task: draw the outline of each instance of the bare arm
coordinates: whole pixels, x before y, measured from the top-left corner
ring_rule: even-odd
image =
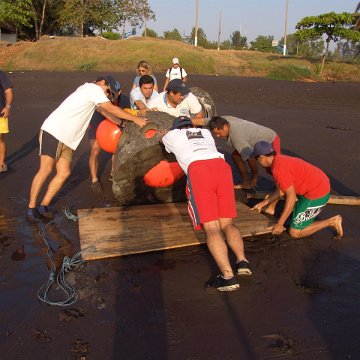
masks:
[[[122,109],[119,107],[114,105],[109,101],[110,102],[101,103],[98,108],[98,112],[100,110],[101,114],[104,111],[109,114],[115,116],[116,118],[123,119],[134,122],[136,124],[141,127],[145,127],[147,120],[146,118],[136,116],[126,112]],[[113,119],[109,119],[117,123],[119,123],[119,121]]]
[[[263,208],[267,206],[273,202],[279,200],[282,194],[279,188],[277,188],[270,196],[257,204],[253,207],[252,206],[251,210],[256,210],[259,212],[260,212],[264,209]]]
[[[169,82],[169,78],[167,77],[165,81],[165,82],[164,86],[163,91],[166,91],[167,86]]]
[[[200,112],[195,115],[196,116],[191,119],[203,119],[203,115],[202,110]]]
[[[140,100],[135,100],[134,103],[139,110],[146,110],[146,105]]]
[[[287,219],[290,215],[294,208],[297,198],[295,190],[293,185],[292,185],[287,189],[285,191],[285,203],[284,208],[280,217],[278,220],[278,222],[274,225],[273,230],[273,234],[281,234],[284,228],[284,224]]]
[[[164,136],[168,133],[168,130],[164,129],[160,129],[158,132],[159,141],[162,145],[163,143],[163,141],[162,140]]]
[[[258,165],[257,161],[254,157],[250,156],[247,161],[252,174],[251,184],[252,188],[256,187],[257,180],[258,174]]]
[[[1,110],[0,115],[6,118],[8,117],[10,112],[11,106],[13,99],[13,92],[12,88],[9,88],[4,91],[5,95],[5,107]]]
[[[205,124],[205,120],[201,115],[201,117],[196,115],[193,119],[192,117],[192,121],[195,126],[204,126]]]

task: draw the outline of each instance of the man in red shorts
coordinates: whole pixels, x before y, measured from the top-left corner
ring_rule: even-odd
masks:
[[[261,141],[255,144],[253,154],[262,167],[267,168],[271,168],[272,174],[277,185],[275,192],[268,198],[255,205],[252,209],[260,212],[268,207],[274,208],[281,196],[285,195],[285,204],[281,215],[277,222],[273,227],[272,232],[275,236],[283,233],[285,222],[292,212],[293,213],[291,222],[289,232],[292,237],[297,238],[308,236],[324,228],[331,227],[337,231],[337,238],[343,237],[342,221],[342,217],[339,215],[323,220],[314,221],[326,204],[330,196],[330,182],[327,176],[323,171],[301,159],[278,154],[276,152],[271,144],[265,141]]]
[[[208,247],[221,272],[209,285],[221,291],[230,291],[238,289],[239,285],[229,261],[227,243],[237,258],[236,275],[251,275],[249,263],[245,258],[243,241],[239,230],[233,223],[232,218],[236,218],[236,211],[231,169],[224,160],[224,156],[217,151],[214,140],[209,130],[205,129],[195,128],[189,117],[181,116],[174,120],[172,128],[162,137],[161,141],[164,145],[167,152],[174,153],[179,164],[187,175],[188,209],[195,228],[201,223],[205,231]]]

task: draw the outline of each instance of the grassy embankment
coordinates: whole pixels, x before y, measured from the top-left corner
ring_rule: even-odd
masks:
[[[181,58],[181,65],[190,73],[229,76],[251,76],[290,80],[320,80],[317,74],[321,61],[310,61],[306,59],[294,57],[284,57],[279,54],[273,54],[250,51],[223,50],[221,51],[205,49],[188,45],[181,42],[146,38],[136,38],[114,41],[97,38],[77,38],[57,37],[53,39],[45,37],[39,42],[19,42],[13,45],[0,48],[0,68],[8,71],[31,70],[56,71],[94,71],[133,72],[138,61],[145,59],[153,66],[155,72],[163,72],[171,65],[171,58],[175,56]],[[331,80],[360,81],[359,65],[330,62],[325,66],[324,79]]]

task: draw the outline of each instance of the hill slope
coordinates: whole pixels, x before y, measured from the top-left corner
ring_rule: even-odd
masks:
[[[274,54],[251,51],[221,50],[208,50],[200,47],[196,47],[176,41],[148,38],[133,38],[126,40],[108,40],[101,38],[43,37],[39,42],[19,42],[10,46],[4,46],[0,48],[0,67],[8,71],[25,70],[66,71],[107,71],[122,72],[133,71],[138,61],[145,60],[152,64],[154,71],[163,72],[170,66],[172,57],[180,57],[181,65],[190,73],[216,75],[268,77],[278,79],[296,80],[311,79],[317,80],[316,72],[319,66],[318,64],[305,59],[294,57],[284,57],[279,54]],[[357,65],[331,62],[325,68],[325,79],[360,81],[360,72]]]

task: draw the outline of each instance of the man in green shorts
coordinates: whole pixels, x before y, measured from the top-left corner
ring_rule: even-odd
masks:
[[[280,235],[284,230],[284,224],[288,217],[293,213],[289,231],[290,235],[295,238],[305,237],[327,227],[335,229],[337,233],[337,238],[343,237],[342,221],[342,217],[339,215],[323,220],[314,221],[326,204],[330,196],[330,182],[328,177],[323,171],[301,159],[278,154],[274,150],[272,145],[265,141],[260,141],[254,145],[253,155],[262,167],[271,169],[272,174],[277,185],[275,192],[266,199],[256,205],[251,209],[260,212],[266,209],[267,212],[273,213],[277,202],[281,196],[285,196],[285,204],[281,216],[271,230],[274,235]]]

